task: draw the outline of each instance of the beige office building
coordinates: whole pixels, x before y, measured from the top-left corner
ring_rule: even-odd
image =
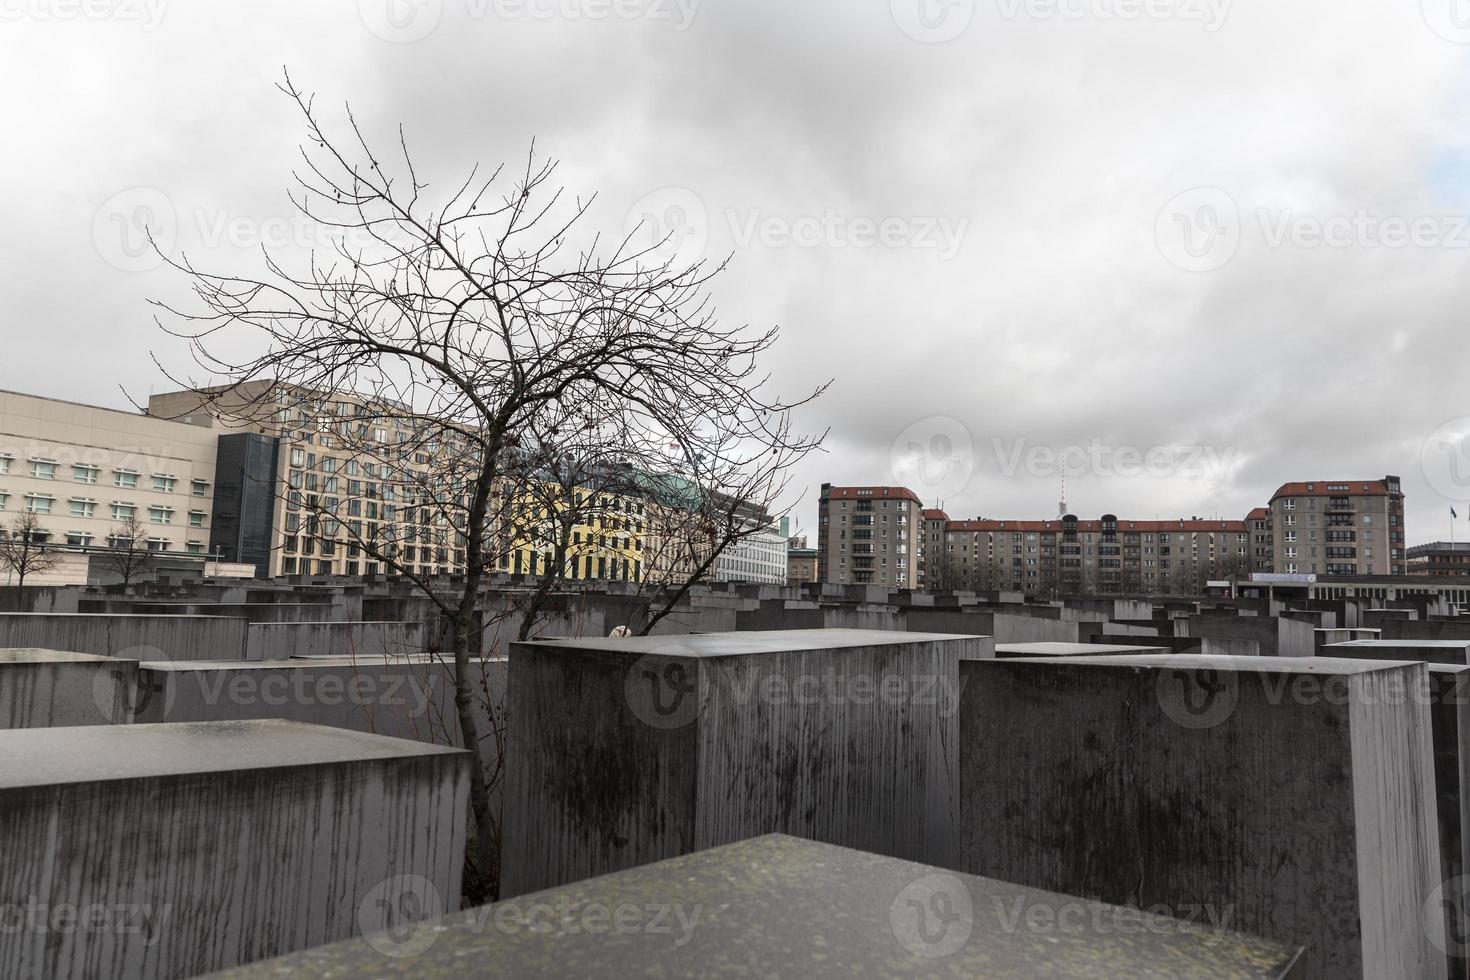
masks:
[[[47,536],[47,543],[64,549],[63,562],[49,574],[36,577],[35,584],[78,583],[87,581],[87,550],[106,547],[122,522],[133,516],[145,527],[149,549],[171,555],[207,556],[210,541],[216,456],[216,433],[190,425],[153,418],[138,412],[120,411],[13,392],[0,392],[0,523],[8,529],[23,511],[35,515]]]

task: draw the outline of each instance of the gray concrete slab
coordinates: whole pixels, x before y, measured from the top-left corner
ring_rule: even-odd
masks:
[[[430,744],[462,747],[455,697],[453,662],[433,655],[386,658],[337,658],[311,657],[282,661],[154,662],[138,665],[135,683],[128,689],[126,719],[137,723],[192,722],[220,720],[282,719],[409,739]],[[507,677],[506,659],[472,659],[469,668],[478,730],[486,736],[503,723]],[[495,737],[482,737],[479,756],[491,789],[491,805],[499,812],[503,788],[501,746]]]
[[[1035,643],[1005,643],[996,645],[995,654],[997,658],[1035,657],[1071,657],[1167,654],[1171,652],[1167,647],[1144,645],[1127,645],[1119,644],[1039,642]]]
[[[680,637],[675,644],[668,637],[636,636],[617,638],[600,637],[540,640],[512,647],[596,651],[615,656],[665,654],[673,648],[681,658],[700,659],[759,655],[800,650],[852,650],[883,646],[902,646],[918,643],[981,640],[986,637],[964,637],[951,634],[837,629],[753,631],[699,634]]]
[[[560,978],[570,976],[696,978],[715,977],[879,978],[984,977],[996,980],[1047,978],[1206,977],[1270,978],[1286,976],[1298,951],[1278,943],[1117,907],[786,836],[760,837],[561,887],[376,936],[329,946],[227,973],[220,980],[403,976],[432,980],[469,977]],[[576,928],[531,929],[525,925],[552,912]]]
[[[656,638],[568,640],[513,644],[510,660],[505,827],[502,851],[502,895],[512,896],[765,833],[780,832],[941,865],[955,861],[955,719],[959,659],[978,650],[981,638],[927,634],[823,630]]]
[[[1372,659],[1405,660],[1415,660],[1431,663],[1462,665],[1470,665],[1470,640],[1358,640],[1329,644],[1322,647],[1322,652],[1330,656]]]
[[[1026,885],[1144,906],[1230,908],[1234,928],[1306,947],[1301,974],[1310,977],[1443,977],[1444,918],[1428,904],[1441,876],[1430,714],[1423,693],[1429,677],[1425,665],[1328,658],[1173,656],[983,660],[961,664],[962,869]]]
[[[240,619],[212,616],[195,616],[64,613],[60,614],[36,614],[0,613],[0,648],[32,647],[65,650],[137,660],[186,660],[245,659],[248,621]]]
[[[390,881],[409,875],[445,912],[457,907],[465,839],[469,753],[406,741],[284,721],[257,721],[0,731],[0,812],[5,812],[5,831],[0,837],[0,906],[10,918],[0,933],[0,976],[64,978],[169,978],[193,976],[359,935],[372,925],[368,916]],[[93,927],[67,929],[57,910],[78,910]]]
[[[125,720],[125,695],[132,689],[137,661],[71,652],[28,648],[24,649],[0,649],[0,729],[31,728],[112,724]]]
[[[1230,611],[1191,615],[1188,624],[1188,635],[1203,639],[1226,640],[1245,640],[1257,642],[1261,656],[1308,657],[1316,653],[1315,630],[1311,623],[1281,617],[1240,615]]]
[[[1464,877],[1470,868],[1470,666],[1428,664],[1431,687],[1431,718],[1434,743],[1435,793],[1440,830],[1442,891],[1438,903],[1445,911],[1446,945],[1450,976],[1459,980],[1470,977],[1470,900],[1470,881]]]

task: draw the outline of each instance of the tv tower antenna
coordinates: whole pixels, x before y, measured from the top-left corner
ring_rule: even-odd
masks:
[[[1061,494],[1059,504],[1059,518],[1066,516],[1067,512],[1065,477],[1064,474],[1061,479]]]

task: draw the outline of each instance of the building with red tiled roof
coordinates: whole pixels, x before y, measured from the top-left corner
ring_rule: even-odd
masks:
[[[821,570],[822,581],[860,582],[932,589],[1016,590],[1041,594],[1110,593],[1203,594],[1206,581],[1246,577],[1253,571],[1334,575],[1404,575],[1403,496],[1399,479],[1392,475],[1377,480],[1285,482],[1266,506],[1253,508],[1243,520],[1211,519],[1129,520],[1110,515],[1086,521],[1071,515],[1049,520],[953,519],[940,508],[923,508],[918,496],[905,487],[822,487]]]
[[[1068,515],[1052,520],[973,519],[925,522],[924,579],[930,589],[1018,590],[1042,595],[1106,593],[1202,594],[1206,581],[1247,575],[1250,569],[1250,529],[1247,521],[1222,519],[1129,520],[1106,514],[1094,521]]]
[[[1283,484],[1272,496],[1272,501],[1284,497],[1385,496],[1398,491],[1398,477],[1390,476],[1380,480],[1366,481],[1324,481],[1294,482]]]
[[[1407,573],[1404,534],[1404,499],[1399,478],[1391,475],[1379,479],[1291,482],[1282,485],[1271,498],[1266,521],[1271,540],[1269,561],[1259,561],[1263,571],[1341,576],[1354,575],[1401,575]]]
[[[881,499],[902,499],[922,504],[920,497],[913,491],[905,487],[883,486],[855,487],[833,487],[829,484],[823,484],[823,496],[838,500],[856,500],[866,498]]]
[[[837,487],[823,483],[819,503],[818,528],[818,576],[822,582],[883,585],[903,589],[923,588],[920,559],[925,518],[921,500],[915,492],[905,487],[881,486]]]

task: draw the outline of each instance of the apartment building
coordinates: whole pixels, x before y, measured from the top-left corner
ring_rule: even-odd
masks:
[[[1246,518],[1251,537],[1251,560],[1254,571],[1269,573],[1274,572],[1274,549],[1273,526],[1270,507],[1258,507],[1251,510]]]
[[[823,483],[819,502],[818,525],[818,578],[824,582],[851,584],[873,584],[912,589],[922,587],[923,524],[921,499],[910,489],[890,486],[838,487]]]
[[[1128,593],[1199,594],[1209,580],[1245,576],[1251,568],[1249,527],[1245,521],[1192,519],[1139,521],[1122,519],[1108,513],[1097,520],[1081,520],[1070,514],[1055,520],[951,520],[944,511],[924,510],[924,578],[929,589],[1019,590],[1035,594]]]
[[[1352,575],[1403,575],[1407,572],[1404,536],[1404,497],[1398,477],[1390,475],[1378,480],[1293,482],[1282,485],[1270,499],[1268,524],[1272,540],[1270,571],[1289,574]]]
[[[1470,543],[1437,541],[1408,548],[1406,552],[1406,573],[1411,576],[1440,577],[1449,576],[1470,577]]]
[[[36,515],[49,543],[79,557],[107,547],[119,532],[121,524],[133,518],[145,527],[148,548],[165,556],[208,556],[213,525],[216,454],[216,435],[193,426],[143,415],[13,392],[0,392],[0,524],[9,525],[21,511]],[[86,581],[86,561],[68,561],[70,581]]]

